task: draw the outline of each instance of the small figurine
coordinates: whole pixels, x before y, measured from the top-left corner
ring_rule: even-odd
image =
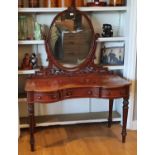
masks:
[[[38,60],[36,54],[34,53],[32,53],[30,62],[31,62],[32,67],[33,69],[37,67]]]
[[[22,62],[21,69],[25,70],[28,69],[32,69],[32,66],[30,62],[30,57],[28,53],[26,53],[24,57]]]
[[[112,25],[108,24],[103,24],[102,30],[103,29],[102,37],[112,37],[113,35]]]

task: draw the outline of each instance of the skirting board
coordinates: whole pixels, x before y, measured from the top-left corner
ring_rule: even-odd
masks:
[[[77,124],[84,123],[88,123],[103,122],[107,122],[108,120],[108,112],[92,112],[90,113],[71,114],[65,114],[57,115],[39,116],[35,116],[36,126],[37,127],[44,126],[61,125]],[[28,119],[27,117],[24,117],[20,118],[20,128],[27,128],[29,127],[28,123]],[[113,122],[116,122],[121,121],[121,117],[119,113],[115,111],[113,111]]]
[[[134,120],[132,123],[132,128],[130,129],[134,130],[137,130],[137,120]]]

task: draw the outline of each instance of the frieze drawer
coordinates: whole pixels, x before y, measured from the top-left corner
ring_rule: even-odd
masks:
[[[54,92],[52,93],[36,93],[34,94],[34,98],[35,102],[43,103],[56,102],[58,99],[59,101],[59,93],[58,92]]]
[[[99,88],[81,88],[83,89],[79,88],[75,88],[77,89],[67,89],[63,91],[63,98],[67,98],[82,97],[99,97]]]
[[[128,96],[128,92],[129,93],[127,88],[125,87],[123,88],[116,88],[106,89],[102,88],[101,91],[101,98],[119,98],[122,97],[120,98]]]

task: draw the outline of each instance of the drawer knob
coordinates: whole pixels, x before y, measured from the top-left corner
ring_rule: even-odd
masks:
[[[85,79],[85,82],[88,83],[90,82],[90,79]]]
[[[88,91],[88,95],[92,95],[92,91],[90,91],[92,90]]]
[[[55,95],[51,96],[52,99],[56,99],[57,97],[56,93]]]
[[[36,97],[39,99],[41,99],[41,96]]]
[[[70,92],[67,92],[66,94],[67,96],[71,96],[72,94],[71,90]]]

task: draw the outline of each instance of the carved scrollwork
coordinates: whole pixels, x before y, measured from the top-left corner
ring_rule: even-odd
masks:
[[[129,102],[128,99],[124,99],[123,104],[123,109],[126,110],[130,107],[128,107]]]
[[[104,73],[108,73],[108,70],[107,69],[100,66],[98,66],[94,64],[91,64],[83,68],[75,70],[76,71],[71,71],[63,70],[54,65],[53,64],[52,68],[44,68],[43,70],[43,68],[39,71],[37,71],[35,75],[32,75],[33,78],[35,78],[39,76],[43,77],[47,77],[59,75],[72,76],[82,74],[95,73],[99,73],[103,74]]]

